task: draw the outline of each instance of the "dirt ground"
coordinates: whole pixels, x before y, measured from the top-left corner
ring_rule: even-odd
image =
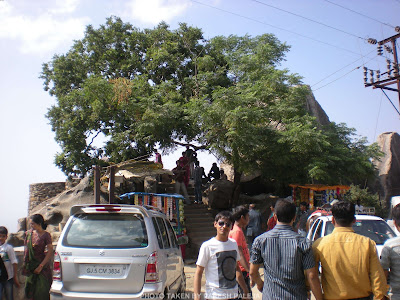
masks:
[[[192,298],[191,297],[193,292],[194,284],[194,278],[196,267],[195,260],[188,260],[185,262],[185,266],[186,282],[186,290],[189,296],[188,299],[194,299]],[[255,286],[252,290],[254,300],[261,300],[262,298],[262,294],[258,291],[256,287]],[[201,293],[202,291],[202,299],[204,299],[203,294],[204,296],[205,288],[205,277],[203,272],[202,282],[201,287],[202,285]]]
[[[186,284],[187,298],[185,299],[193,299],[194,278],[196,267],[195,261],[193,260],[189,260],[185,262],[185,264]],[[258,291],[259,290],[255,287],[252,288],[253,299],[256,300],[262,300],[262,293]],[[202,295],[202,299],[204,299],[205,285],[205,277],[203,272],[202,283],[202,290],[201,288]],[[263,279],[263,269],[260,269],[260,274]],[[315,300],[315,296],[311,295],[311,300]]]

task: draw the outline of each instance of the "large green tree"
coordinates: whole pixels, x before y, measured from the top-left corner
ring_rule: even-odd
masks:
[[[358,178],[366,178],[374,172],[369,159],[377,153],[375,148],[367,146],[364,139],[354,139],[354,131],[343,125],[332,124],[322,128],[306,110],[306,98],[310,91],[308,87],[302,85],[300,76],[278,68],[289,48],[270,33],[255,37],[221,36],[205,40],[200,29],[181,24],[176,30],[172,30],[163,22],[153,29],[140,30],[114,16],[97,29],[88,26],[83,39],[75,42],[70,51],[63,55],[57,55],[48,63],[44,64],[42,74],[46,90],[57,98],[57,104],[50,108],[47,115],[63,152],[56,155],[56,164],[66,173],[84,173],[104,155],[117,162],[149,154],[157,144],[167,151],[182,143],[192,143],[212,152],[234,165],[236,184],[242,172],[257,169],[262,171],[265,177],[279,181],[283,186],[290,182],[307,182],[318,180],[328,183],[346,183]],[[106,141],[104,147],[95,146],[94,140],[101,136]]]

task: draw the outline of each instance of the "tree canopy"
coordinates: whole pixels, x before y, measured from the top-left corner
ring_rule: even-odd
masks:
[[[281,43],[272,33],[258,36],[218,36],[206,41],[201,30],[183,23],[174,31],[164,22],[152,29],[138,29],[116,17],[112,17],[97,29],[88,26],[83,39],[75,42],[66,54],[54,56],[50,62],[44,64],[41,75],[46,90],[57,99],[57,103],[49,109],[47,115],[62,151],[56,155],[55,163],[66,174],[76,173],[84,174],[104,156],[115,163],[151,153],[158,144],[163,150],[171,150],[182,142],[195,144],[214,153],[234,166],[237,173],[258,169],[268,178],[285,182],[309,182],[315,180],[327,183],[346,183],[372,176],[374,169],[369,159],[379,154],[375,146],[366,146],[365,139],[355,138],[355,132],[342,124],[323,127],[306,111],[306,98],[311,89],[302,84],[300,76],[279,67],[289,49],[288,45]],[[100,136],[106,141],[104,147],[94,146],[93,141]]]

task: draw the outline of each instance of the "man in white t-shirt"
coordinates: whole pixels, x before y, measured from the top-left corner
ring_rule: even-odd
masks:
[[[237,281],[247,295],[249,292],[237,263],[241,259],[236,241],[227,237],[232,227],[233,221],[232,214],[228,211],[224,211],[217,214],[215,218],[214,225],[217,231],[216,237],[204,242],[200,248],[194,280],[194,300],[200,300],[201,284],[201,279],[204,270],[206,279],[206,288],[205,299],[216,299],[220,300],[227,299],[234,299],[238,297],[238,290]]]
[[[0,225],[0,255],[2,259],[7,270],[8,276],[8,281],[0,283],[0,299],[3,299],[2,295],[4,290],[6,298],[6,300],[10,300],[14,299],[13,296],[13,287],[14,283],[19,289],[20,285],[17,274],[17,266],[18,262],[13,248],[12,246],[6,243],[8,235],[8,231],[6,227]]]

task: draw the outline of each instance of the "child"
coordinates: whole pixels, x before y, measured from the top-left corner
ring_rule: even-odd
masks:
[[[400,262],[399,258],[400,252],[400,237],[395,237],[386,241],[382,250],[380,261],[386,275],[387,279],[390,273],[391,299],[400,299]],[[397,204],[392,210],[392,218],[397,229],[400,230],[400,204]]]
[[[205,269],[206,285],[206,299],[234,299],[238,297],[238,290],[237,281],[240,285],[246,295],[249,292],[237,263],[240,258],[240,256],[237,244],[233,239],[229,239],[228,236],[233,224],[233,219],[232,214],[228,211],[224,211],[216,214],[214,225],[217,231],[217,236],[203,243],[200,249],[198,258],[196,271],[194,279],[194,300],[200,300],[201,280],[203,272]]]
[[[3,289],[5,292],[6,300],[10,300],[14,299],[13,296],[13,283],[19,288],[20,284],[18,280],[17,271],[17,261],[14,250],[12,246],[6,243],[8,235],[8,231],[6,227],[0,225],[0,254],[7,270],[8,276],[8,281],[0,283],[0,300],[2,297]]]

